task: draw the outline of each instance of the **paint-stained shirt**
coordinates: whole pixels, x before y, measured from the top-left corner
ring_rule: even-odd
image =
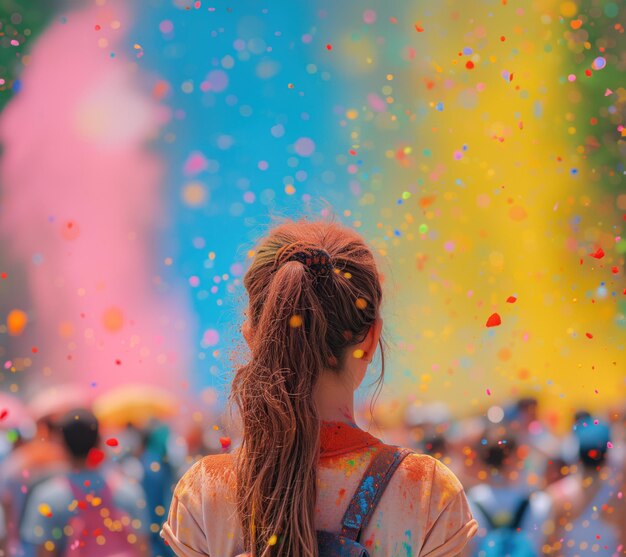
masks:
[[[473,518],[462,486],[453,473],[443,464],[428,455],[411,454],[402,463],[393,476],[361,537],[361,542],[372,557],[453,557],[458,555],[477,529],[477,523]],[[164,525],[161,534],[179,557],[232,557],[245,552],[236,508],[234,458],[232,454],[205,457],[194,465],[177,484],[167,521]],[[315,518],[316,529],[337,533],[341,531],[341,520],[371,459],[383,446],[381,441],[350,424],[335,422],[324,424],[321,430],[321,449],[318,470],[318,495]]]

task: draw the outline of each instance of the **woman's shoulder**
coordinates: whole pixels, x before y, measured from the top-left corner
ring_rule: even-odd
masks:
[[[167,520],[163,527],[161,534],[173,549],[176,555],[188,557],[201,557],[207,555],[234,555],[234,545],[239,539],[236,518],[236,508],[234,464],[234,457],[230,454],[205,456],[191,466],[177,484]]]
[[[406,489],[417,489],[426,497],[430,499],[436,498],[440,505],[444,505],[456,497],[459,493],[463,492],[463,487],[457,477],[445,464],[429,455],[411,452],[402,462],[396,475]]]
[[[217,496],[218,494],[230,491],[235,485],[234,458],[232,454],[228,454],[211,455],[203,457],[190,467],[178,482],[174,493],[176,497],[184,503],[190,499],[195,499],[201,494],[205,496]]]

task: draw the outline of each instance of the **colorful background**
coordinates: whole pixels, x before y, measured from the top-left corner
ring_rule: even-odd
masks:
[[[569,424],[570,411],[583,403],[590,410],[617,406],[625,397],[626,283],[624,276],[626,190],[624,177],[626,94],[624,86],[626,9],[617,1],[466,1],[216,2],[180,0],[39,2],[0,1],[0,142],[0,389],[29,397],[49,385],[73,383],[95,397],[127,384],[151,384],[206,403],[223,400],[228,389],[244,296],[241,280],[254,244],[276,217],[336,218],[361,232],[378,255],[388,296],[384,314],[389,353],[386,384],[378,405],[389,416],[411,404],[443,399],[457,415],[479,412],[524,394],[539,397],[545,418],[557,429]]]

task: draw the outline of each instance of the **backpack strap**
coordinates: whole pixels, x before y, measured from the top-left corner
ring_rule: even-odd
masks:
[[[493,520],[493,517],[487,511],[484,505],[477,501],[472,501],[473,505],[482,513],[487,521],[490,530],[496,529],[496,526]]]
[[[341,535],[358,543],[361,533],[365,529],[393,474],[404,459],[413,452],[409,449],[402,449],[391,446],[383,446],[370,462],[352,499],[349,504],[342,520],[342,528]]]
[[[500,526],[496,525],[491,515],[487,511],[484,505],[477,501],[472,501],[475,506],[479,509],[486,519],[490,530],[494,530],[503,527],[512,528],[510,529],[517,530],[520,525],[524,515],[529,505],[530,501],[528,497],[525,497],[518,505],[512,519],[508,525]]]
[[[520,502],[509,527],[516,531],[520,526],[525,513],[530,503],[529,497],[526,497]]]

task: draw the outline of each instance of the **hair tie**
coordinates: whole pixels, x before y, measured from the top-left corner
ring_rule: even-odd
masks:
[[[303,242],[297,242],[283,247],[276,253],[276,268],[278,268],[288,261],[298,261],[308,269],[316,276],[326,276],[330,274],[333,268],[330,255],[326,250],[318,248],[312,245],[308,245]]]

